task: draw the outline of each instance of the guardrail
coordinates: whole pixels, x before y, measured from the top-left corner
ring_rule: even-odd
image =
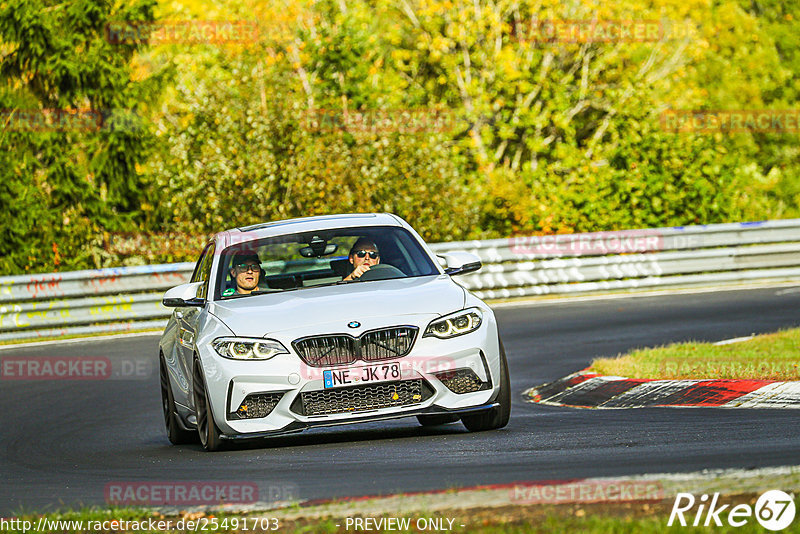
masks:
[[[434,252],[465,251],[478,255],[484,264],[481,271],[459,277],[458,281],[480,297],[490,299],[552,294],[573,294],[603,291],[649,289],[764,281],[800,281],[800,219],[548,236],[517,237],[505,239],[440,243],[430,245]],[[0,340],[35,338],[163,327],[171,310],[160,305],[164,291],[188,280],[194,266],[193,262],[44,274],[0,277]]]

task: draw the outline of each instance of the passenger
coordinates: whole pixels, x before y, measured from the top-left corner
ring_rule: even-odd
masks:
[[[229,296],[237,294],[249,294],[253,291],[258,289],[258,285],[261,274],[261,264],[258,256],[255,252],[248,250],[238,252],[234,255],[229,273],[236,286],[235,288],[228,288],[223,292],[223,296]]]
[[[373,266],[380,263],[380,255],[377,247],[371,239],[364,237],[360,237],[353,245],[349,253],[348,258],[353,267],[353,271],[342,279],[345,281],[352,281],[359,278]]]

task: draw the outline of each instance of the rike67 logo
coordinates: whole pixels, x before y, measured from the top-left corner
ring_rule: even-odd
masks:
[[[671,512],[667,525],[672,526],[676,520],[682,526],[722,526],[726,522],[729,526],[740,527],[746,524],[754,517],[763,528],[773,531],[783,530],[791,524],[794,519],[796,511],[794,497],[780,490],[771,490],[760,495],[753,508],[747,504],[739,504],[732,507],[728,504],[719,504],[720,493],[714,493],[711,497],[704,493],[698,500],[691,493],[678,493]],[[688,516],[688,521],[684,514]]]

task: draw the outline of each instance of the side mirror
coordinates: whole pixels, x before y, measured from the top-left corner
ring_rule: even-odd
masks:
[[[167,307],[188,307],[201,306],[205,303],[205,299],[197,297],[198,290],[203,286],[204,282],[196,282],[192,283],[185,283],[170,289],[163,295],[162,304]]]
[[[451,252],[437,255],[446,262],[445,274],[452,275],[458,275],[478,271],[482,266],[480,258],[473,254],[465,252]]]

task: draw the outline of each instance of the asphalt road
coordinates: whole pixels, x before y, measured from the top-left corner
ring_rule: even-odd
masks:
[[[234,481],[254,483],[270,495],[283,494],[303,500],[429,490],[474,485],[633,474],[694,471],[706,468],[757,467],[800,464],[800,436],[796,411],[657,408],[632,410],[598,411],[532,405],[522,402],[519,392],[584,368],[596,356],[613,355],[633,348],[693,339],[713,341],[800,325],[800,288],[765,289],[534,305],[499,308],[497,313],[509,359],[514,399],[510,424],[504,430],[471,434],[458,424],[423,429],[412,419],[368,424],[342,429],[319,429],[215,454],[204,453],[199,446],[171,447],[164,434],[159,395],[155,336],[45,346],[0,351],[0,359],[36,356],[106,356],[128,379],[83,381],[0,381],[0,516],[23,510],[49,511],[65,505],[104,505],[106,484],[117,482],[188,481]],[[136,360],[145,367],[125,366]]]

